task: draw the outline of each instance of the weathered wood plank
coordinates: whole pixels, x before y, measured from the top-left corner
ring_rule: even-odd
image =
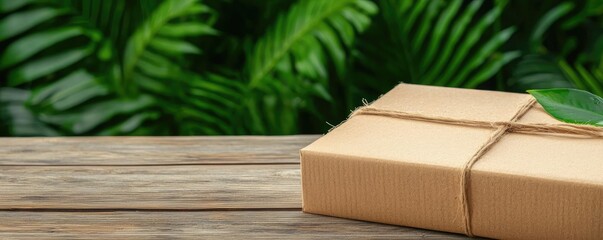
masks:
[[[212,137],[108,137],[32,138],[0,138],[0,165],[167,165],[190,164],[244,164],[267,163],[299,163],[299,150],[319,137],[318,135],[300,135],[298,136],[234,136]]]
[[[0,239],[222,239],[226,238],[245,239],[330,239],[335,238],[358,239],[461,239],[463,236],[307,214],[297,211],[301,206],[298,150],[315,140],[318,136],[242,137],[99,137],[57,138],[0,138]]]
[[[5,239],[116,239],[257,239],[411,239],[464,239],[463,236],[423,230],[321,216],[303,213],[299,211],[220,211],[198,212],[18,212],[5,212],[0,212],[0,238]]]
[[[2,166],[0,172],[0,209],[27,209],[34,208],[45,209],[49,208],[66,209],[217,209],[282,208],[301,208],[301,203],[299,166],[294,164],[282,165],[204,165],[182,166],[38,166],[34,167],[12,166]]]

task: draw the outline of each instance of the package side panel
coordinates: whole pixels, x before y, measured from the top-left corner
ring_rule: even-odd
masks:
[[[302,168],[303,208],[304,212],[376,222],[453,232],[461,232],[460,206],[458,201],[459,187],[459,170],[455,169],[425,165],[409,164],[397,161],[390,161],[332,154],[302,150],[301,164]]]
[[[474,234],[502,239],[603,239],[603,185],[583,184],[552,180],[475,171],[472,175],[471,199],[473,212],[472,216]]]

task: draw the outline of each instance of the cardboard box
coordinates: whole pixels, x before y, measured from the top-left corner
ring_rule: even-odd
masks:
[[[300,151],[303,194],[303,211],[311,213],[465,234],[460,195],[463,166],[491,136],[495,129],[455,125],[371,115],[356,115]],[[507,133],[487,151],[471,169],[467,190],[471,232],[477,236],[506,239],[603,239],[603,139],[599,138],[545,134]],[[531,96],[523,94],[401,84],[369,106],[376,108],[452,118],[494,122],[508,121]],[[536,104],[517,121],[521,123],[559,123]]]

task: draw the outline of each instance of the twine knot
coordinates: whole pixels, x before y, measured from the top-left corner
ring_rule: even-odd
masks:
[[[471,222],[470,195],[469,189],[470,173],[473,166],[484,154],[508,132],[514,132],[528,134],[554,134],[569,135],[581,137],[595,137],[599,138],[603,137],[603,128],[584,125],[566,124],[520,123],[516,121],[523,116],[536,102],[535,98],[530,97],[515,113],[509,121],[501,121],[493,122],[465,119],[459,119],[437,116],[430,116],[419,113],[413,113],[400,111],[381,109],[370,107],[369,103],[363,99],[364,106],[358,108],[351,113],[348,119],[354,116],[361,115],[372,115],[396,118],[410,120],[424,121],[438,123],[473,127],[490,128],[496,129],[489,137],[485,143],[481,145],[468,161],[463,164],[460,179],[460,191],[459,196],[464,233],[468,236],[473,237]]]

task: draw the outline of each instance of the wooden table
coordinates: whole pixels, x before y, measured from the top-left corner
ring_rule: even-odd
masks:
[[[462,236],[430,231],[301,213],[300,180],[298,150],[319,136],[240,137],[84,137],[62,138],[0,138],[0,239],[142,239],[216,239],[281,238],[330,239],[334,238],[381,239],[413,239],[422,238],[445,239],[462,239]]]

